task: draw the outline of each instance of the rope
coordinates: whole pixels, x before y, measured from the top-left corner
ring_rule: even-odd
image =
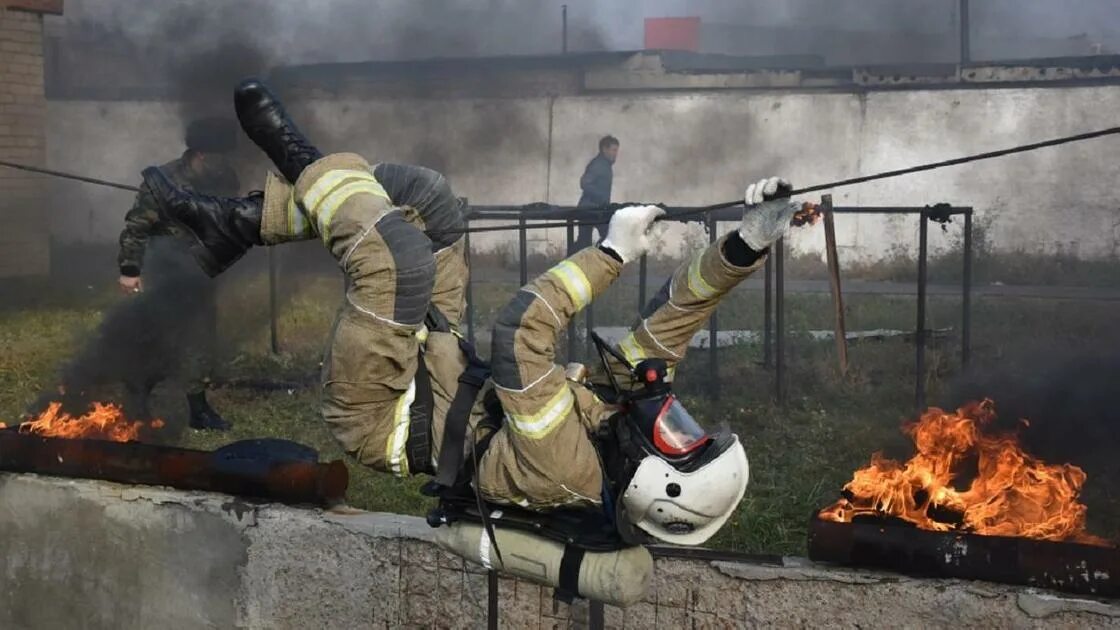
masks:
[[[67,179],[134,192],[140,192],[138,187],[126,185],[106,180],[78,175],[27,165],[0,160],[0,166],[52,176]]]
[[[1120,134],[1120,126],[1104,129],[1027,144],[899,169],[809,186],[791,191],[790,196],[850,186],[858,184],[974,162],[1112,135]],[[504,225],[434,231],[432,235],[510,231],[525,229],[561,228],[570,225],[606,225],[608,221],[577,220],[570,222],[557,222],[527,225]],[[138,192],[139,188],[110,181],[0,160],[0,166],[134,192]],[[678,219],[742,205],[743,200],[733,200],[695,208],[669,210],[658,220],[669,220]],[[626,204],[612,204],[604,208],[587,208],[588,211],[607,211],[621,207]],[[521,207],[541,206],[538,202]]]

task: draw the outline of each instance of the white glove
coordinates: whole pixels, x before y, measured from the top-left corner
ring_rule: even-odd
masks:
[[[611,217],[606,238],[601,242],[601,246],[610,249],[618,254],[624,263],[628,263],[644,255],[663,226],[655,222],[656,218],[664,214],[664,210],[655,206],[630,206],[619,209]]]
[[[789,228],[794,215],[803,208],[801,202],[791,201],[788,197],[772,199],[782,189],[791,189],[790,183],[783,179],[772,177],[748,186],[745,195],[746,210],[739,228],[739,233],[744,242],[754,251],[761,252],[782,237]]]

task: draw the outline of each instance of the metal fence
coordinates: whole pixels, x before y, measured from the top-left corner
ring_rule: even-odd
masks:
[[[832,207],[830,196],[824,196],[821,205],[826,221],[832,221],[832,215],[897,215],[916,216],[919,221],[919,235],[917,269],[917,319],[914,330],[915,348],[915,403],[918,410],[925,406],[925,350],[928,334],[926,327],[926,309],[928,278],[928,226],[931,221],[944,222],[955,216],[963,216],[963,263],[961,289],[962,300],[960,346],[962,364],[968,365],[971,340],[972,208],[943,206],[909,207]],[[539,204],[531,208],[498,206],[472,206],[468,214],[468,223],[483,221],[505,221],[512,228],[516,226],[520,286],[529,282],[528,234],[540,221],[552,226],[562,223],[566,229],[566,251],[571,254],[575,246],[575,227],[581,223],[606,224],[604,211]],[[773,371],[773,396],[779,402],[786,401],[787,344],[785,270],[787,254],[784,242],[779,240],[764,266],[764,286],[763,365]],[[709,396],[719,399],[720,394],[719,321],[718,310],[709,318],[707,381]],[[702,222],[706,225],[710,243],[718,238],[718,222],[738,222],[741,217],[742,209],[732,208],[710,213],[699,219],[673,219],[685,222]],[[647,302],[649,274],[647,258],[643,257],[639,263],[637,308],[640,312]],[[476,321],[471,279],[467,288],[466,332],[470,341],[475,339]],[[578,340],[575,321],[569,323],[567,334],[567,357],[575,357]],[[583,314],[585,329],[589,331],[595,328],[594,308],[588,307]],[[673,208],[684,212],[690,208]],[[468,233],[468,258],[470,250]],[[837,285],[836,295],[841,295]]]

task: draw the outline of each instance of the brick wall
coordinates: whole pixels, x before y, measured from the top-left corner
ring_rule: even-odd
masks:
[[[43,13],[61,12],[61,2],[36,2],[25,0],[0,0],[0,160],[43,166],[45,162],[45,135],[46,103],[44,93],[43,60]],[[47,184],[43,177],[6,168],[0,168],[0,278],[7,277],[45,274],[49,271],[50,249],[49,220],[44,199]]]

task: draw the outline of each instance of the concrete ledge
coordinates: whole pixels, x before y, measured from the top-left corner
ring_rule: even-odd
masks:
[[[253,505],[228,496],[0,473],[0,553],[4,586],[0,591],[0,628],[286,628],[485,627],[487,582],[484,572],[433,546],[429,527],[419,518],[351,511],[330,512],[273,505]],[[826,567],[787,557],[780,566],[670,559],[658,559],[655,580],[645,601],[625,610],[607,608],[607,627],[975,627],[1060,628],[1120,627],[1120,607],[1116,603],[1064,597],[1029,589],[973,582],[920,580],[889,574]],[[500,580],[502,627],[562,628],[583,626],[587,605],[564,606],[553,601],[550,589],[506,578]]]

